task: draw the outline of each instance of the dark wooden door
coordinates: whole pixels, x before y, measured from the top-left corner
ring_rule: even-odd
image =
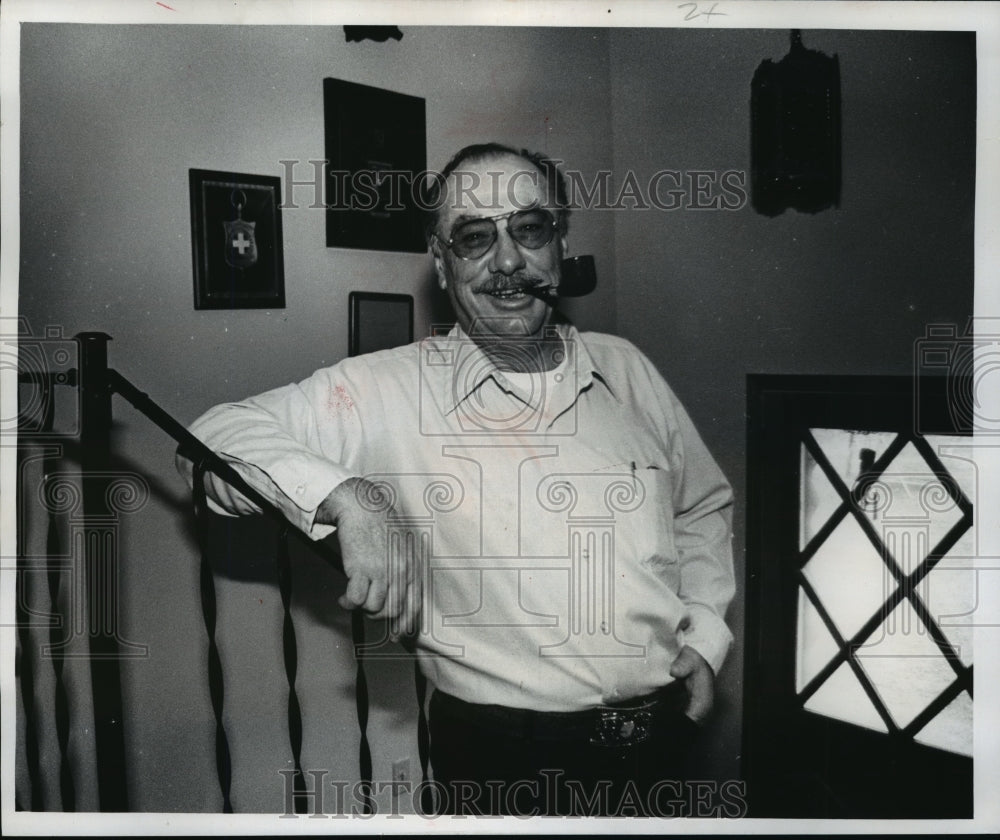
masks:
[[[943,378],[761,377],[749,379],[747,655],[745,694],[744,768],[751,816],[875,818],[972,817],[972,628],[976,603],[972,517],[976,478],[968,429],[947,390],[955,384]]]

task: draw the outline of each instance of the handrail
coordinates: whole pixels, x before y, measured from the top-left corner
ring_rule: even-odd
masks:
[[[298,535],[308,540],[317,554],[340,571],[344,572],[342,558],[328,543],[312,540],[305,532],[289,521],[282,512],[253,487],[228,463],[197,438],[148,396],[115,370],[107,369],[108,390],[121,396],[176,441],[183,456],[196,463],[204,463],[206,471],[217,475],[242,494],[283,527],[288,526]]]

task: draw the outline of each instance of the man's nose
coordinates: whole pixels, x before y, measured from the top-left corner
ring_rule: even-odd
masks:
[[[510,275],[524,268],[526,264],[522,251],[510,235],[506,224],[498,225],[496,245],[493,250],[493,256],[489,268],[491,272]]]

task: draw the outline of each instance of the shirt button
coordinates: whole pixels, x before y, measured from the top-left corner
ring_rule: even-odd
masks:
[[[304,494],[306,488],[302,485],[298,485],[295,489],[296,494],[300,495]]]

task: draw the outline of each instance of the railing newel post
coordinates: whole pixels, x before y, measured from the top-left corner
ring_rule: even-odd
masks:
[[[111,391],[109,387],[107,345],[112,337],[102,332],[82,332],[75,337],[79,346],[80,430],[80,457],[84,520],[82,566],[86,580],[86,606],[89,626],[90,662],[94,710],[99,803],[102,812],[123,812],[128,810],[119,645],[117,636],[119,572],[116,553],[104,536],[110,515],[107,491],[111,457]]]

